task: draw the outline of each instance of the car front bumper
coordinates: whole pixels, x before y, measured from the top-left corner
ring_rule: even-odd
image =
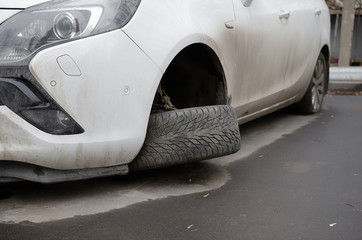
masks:
[[[152,101],[162,74],[160,70],[146,54],[121,30],[111,32],[62,44],[45,49],[36,54],[30,62],[29,67],[31,74],[42,89],[68,114],[84,129],[84,133],[71,135],[55,135],[47,133],[34,126],[4,105],[0,107],[0,162],[15,161],[60,170],[70,170],[92,168],[100,168],[127,164],[133,160],[140,150],[144,142]],[[21,76],[11,76],[17,78]]]

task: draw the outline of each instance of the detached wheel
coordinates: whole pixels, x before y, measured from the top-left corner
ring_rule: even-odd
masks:
[[[185,163],[198,161],[221,156],[233,153],[240,149],[240,135],[236,115],[232,107],[225,105],[217,105],[177,110],[154,114],[150,116],[146,139],[143,147],[139,154],[129,166],[131,171],[136,171],[176,165]]]
[[[302,100],[296,105],[298,112],[305,114],[311,114],[316,113],[321,111],[322,109],[323,100],[328,88],[328,65],[324,55],[321,53],[318,58],[314,71],[310,84]]]

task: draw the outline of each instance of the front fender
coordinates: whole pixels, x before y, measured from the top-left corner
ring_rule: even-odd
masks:
[[[232,0],[223,1],[223,0],[208,0],[194,1],[176,0],[172,1],[164,0],[153,1],[149,0],[143,0],[135,16],[123,30],[160,68],[164,72],[175,57],[181,50],[190,45],[196,43],[202,43],[210,47],[216,53],[225,69],[226,77],[231,73],[235,62],[235,29],[226,27],[226,23],[233,23],[234,19],[234,12]]]

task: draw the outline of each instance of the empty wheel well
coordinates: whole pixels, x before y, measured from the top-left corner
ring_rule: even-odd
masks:
[[[330,58],[329,53],[329,49],[327,45],[324,45],[324,46],[321,51],[323,55],[324,55],[326,60],[327,60],[328,63],[329,61],[329,56]]]
[[[160,84],[164,93],[168,96],[172,104],[178,109],[201,106],[224,104],[228,103],[224,73],[220,62],[217,56],[212,49],[205,45],[201,44],[193,44],[182,50],[173,60],[162,77]],[[160,106],[163,104],[159,97],[156,95],[154,102],[154,106]]]
[[[327,82],[325,86],[325,92],[327,92],[329,83],[329,65],[330,59],[329,61],[330,56],[329,49],[327,45],[326,45],[322,48],[321,52],[324,56],[326,60],[327,64]]]

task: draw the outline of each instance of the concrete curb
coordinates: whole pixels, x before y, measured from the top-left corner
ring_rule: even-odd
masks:
[[[362,91],[362,67],[330,67],[330,77],[329,90],[332,91],[340,90],[345,91]]]

